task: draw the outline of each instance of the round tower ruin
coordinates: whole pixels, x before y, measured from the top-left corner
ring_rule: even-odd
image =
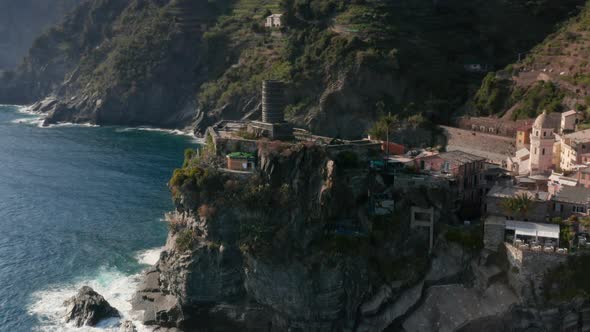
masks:
[[[267,123],[284,123],[284,110],[286,105],[284,92],[285,86],[283,82],[276,80],[265,80],[262,84],[262,122]]]

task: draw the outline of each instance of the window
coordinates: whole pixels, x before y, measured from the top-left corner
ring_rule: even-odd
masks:
[[[543,136],[546,137],[547,132],[543,131]]]
[[[545,155],[545,148],[543,148],[542,151],[542,155]]]

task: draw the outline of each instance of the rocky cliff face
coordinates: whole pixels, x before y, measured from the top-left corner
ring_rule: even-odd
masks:
[[[150,125],[168,127],[180,127],[189,123],[194,115],[193,89],[199,82],[201,60],[199,53],[201,31],[191,24],[182,21],[182,10],[199,12],[205,24],[212,13],[206,2],[192,4],[177,12],[177,1],[138,0],[132,1],[102,0],[84,2],[60,25],[50,30],[36,40],[27,58],[15,72],[5,73],[0,83],[0,98],[3,102],[20,103],[30,103],[45,98],[45,102],[35,105],[34,110],[48,113],[46,124],[61,122],[86,122],[105,124]]]
[[[199,157],[189,153],[184,168],[177,170],[170,184],[178,209],[168,216],[170,230],[166,248],[155,267],[148,272],[135,300],[135,308],[143,310],[145,323],[190,330],[197,327],[210,331],[233,329],[282,331],[290,329],[306,331],[374,331],[404,329],[410,331],[420,331],[442,326],[444,331],[451,331],[473,320],[506,312],[518,299],[505,282],[505,268],[487,254],[480,255],[467,234],[453,237],[445,234],[446,224],[455,222],[451,212],[453,203],[442,190],[413,188],[395,195],[396,213],[383,217],[366,214],[370,203],[367,192],[384,190],[387,180],[366,170],[349,155],[311,144],[291,144],[261,141],[258,170],[254,175],[219,170],[221,163],[207,147]],[[432,255],[428,254],[428,232],[410,228],[409,210],[411,206],[434,206],[438,220],[436,233],[440,234]],[[456,306],[456,295],[468,306]]]
[[[427,260],[423,234],[409,231],[409,217],[402,212],[399,221],[370,221],[366,214],[368,189],[372,175],[363,169],[345,162],[342,156],[334,156],[322,146],[265,144],[259,160],[260,173],[247,176],[216,170],[214,158],[205,156],[191,159],[184,169],[177,171],[171,183],[178,207],[174,214],[169,215],[170,231],[166,250],[138,293],[136,300],[136,308],[146,308],[145,322],[190,329],[192,325],[218,330],[231,326],[257,330],[351,330],[360,321],[359,308],[383,286],[395,282],[399,291],[414,285],[425,272]],[[365,313],[369,317],[379,312],[381,304],[377,303]]]

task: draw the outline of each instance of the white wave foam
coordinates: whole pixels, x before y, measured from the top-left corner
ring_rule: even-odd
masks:
[[[42,123],[38,127],[45,128],[55,128],[74,127],[78,127],[97,128],[101,126],[99,125],[88,123],[72,123],[66,122],[64,123],[51,124],[49,125],[43,126]]]
[[[131,300],[141,279],[142,274],[127,275],[115,269],[109,268],[100,268],[95,276],[80,279],[70,284],[58,284],[33,294],[33,302],[29,309],[29,313],[36,316],[40,322],[38,330],[46,332],[79,332],[118,331],[118,324],[125,320],[131,320],[140,332],[146,332],[153,331],[153,327],[144,326],[138,319],[139,312],[132,311]],[[98,326],[77,328],[64,322],[63,318],[66,309],[63,305],[64,301],[75,295],[80,288],[85,285],[89,286],[104,297],[107,301],[121,313],[121,319],[114,318],[101,321]],[[156,264],[163,247],[160,247],[139,252],[136,257],[139,263],[149,265]]]
[[[20,124],[33,125],[37,126],[41,126],[43,122],[44,118],[39,116],[37,117],[20,118],[18,119],[12,120],[11,123]]]
[[[143,251],[136,255],[136,258],[140,264],[148,265],[152,266],[156,264],[160,257],[161,252],[164,250],[164,247],[161,247],[152,249],[144,251]]]
[[[145,131],[160,132],[167,133],[173,135],[186,136],[193,137],[194,139],[194,134],[190,132],[177,129],[169,129],[157,128],[145,126],[141,126],[139,127],[133,127],[125,128],[117,130],[119,132],[138,131]]]
[[[38,112],[35,112],[31,110],[32,105],[15,105],[16,108],[17,106],[17,112],[25,114],[40,116],[42,116],[42,114]]]

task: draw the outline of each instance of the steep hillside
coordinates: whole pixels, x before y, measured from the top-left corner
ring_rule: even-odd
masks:
[[[352,137],[362,136],[379,116],[390,112],[403,118],[421,113],[437,123],[445,123],[480,84],[483,74],[466,71],[465,64],[480,64],[500,68],[513,61],[515,52],[532,47],[553,30],[554,24],[571,15],[582,0],[562,1],[558,4],[517,0],[471,1],[448,0],[444,1],[417,0],[351,2],[338,0],[301,1],[253,0],[216,1],[154,0],[93,0],[78,8],[64,23],[45,34],[37,40],[25,62],[17,71],[6,73],[0,81],[0,102],[31,103],[50,95],[51,99],[36,108],[49,113],[47,123],[67,121],[106,124],[152,125],[182,128],[193,123],[197,134],[219,119],[235,119],[258,116],[260,82],[267,78],[281,79],[289,83],[287,119],[295,124],[325,135]],[[263,27],[264,17],[277,12],[283,13],[283,28],[270,30]]]
[[[590,101],[588,97],[590,90],[590,68],[587,63],[590,56],[590,4],[586,4],[578,15],[563,23],[557,31],[551,34],[541,43],[530,50],[520,61],[508,66],[500,72],[488,75],[476,95],[472,107],[472,112],[479,115],[499,114],[509,118],[517,119],[536,116],[544,109],[556,111],[573,108],[580,110],[586,110]]]
[[[51,1],[43,0],[22,0],[18,1],[8,0],[0,0],[0,70],[9,69],[15,67],[26,53],[35,38],[39,36],[44,29],[58,22],[65,14],[73,9],[81,0],[55,0]]]
[[[266,77],[279,78],[291,82],[289,120],[300,126],[329,135],[349,137],[361,135],[379,115],[389,112],[406,116],[422,113],[443,124],[480,84],[481,74],[466,73],[464,64],[481,63],[496,67],[503,67],[514,59],[516,51],[523,47],[532,47],[551,31],[554,23],[570,15],[580,1],[567,1],[556,4],[516,1],[446,1],[433,3],[429,1],[367,2],[318,1],[313,3],[298,1],[286,1],[283,6],[288,28],[280,35],[233,33],[224,33],[224,29],[237,26],[241,23],[229,19],[214,30],[217,37],[224,36],[230,40],[237,39],[243,46],[248,39],[255,46],[243,48],[229,69],[218,78],[201,87],[199,97],[202,122],[196,127],[202,130],[205,126],[221,118],[238,118],[242,115],[252,113],[258,99],[257,92],[260,80]],[[515,26],[508,27],[504,23],[508,18]],[[246,19],[243,24],[252,25],[251,21]]]

